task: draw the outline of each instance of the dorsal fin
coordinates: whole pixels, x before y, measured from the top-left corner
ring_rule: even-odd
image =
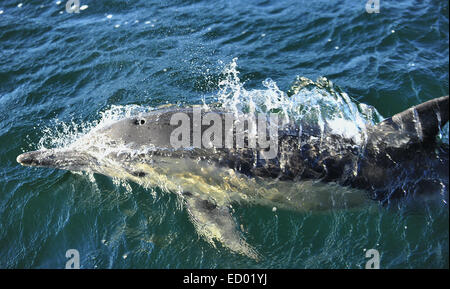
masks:
[[[410,108],[402,112],[397,114],[392,117],[393,121],[403,126],[408,131],[415,130],[425,140],[431,140],[435,138],[441,128],[448,122],[449,110],[449,95],[433,99]]]
[[[442,127],[448,122],[449,112],[449,95],[427,101],[421,104],[414,106],[387,119],[375,126],[371,137],[373,141],[377,142],[383,139],[385,140],[383,142],[390,146],[398,147],[402,143],[414,143],[433,142]]]

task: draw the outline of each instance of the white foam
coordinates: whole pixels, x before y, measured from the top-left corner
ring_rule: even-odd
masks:
[[[367,124],[378,122],[382,118],[374,108],[363,104],[357,104],[345,93],[338,93],[331,82],[325,78],[321,78],[316,82],[306,79],[302,80],[309,84],[290,97],[278,88],[276,82],[269,78],[262,82],[264,89],[257,89],[247,90],[239,78],[239,72],[237,68],[237,57],[232,62],[225,66],[223,72],[224,78],[219,83],[219,90],[214,100],[227,110],[238,114],[243,112],[256,113],[278,112],[283,121],[315,121],[323,131],[328,124],[332,131],[359,142],[364,138]]]
[[[326,120],[328,125],[331,129],[332,133],[339,135],[341,135],[346,138],[351,139],[353,139],[357,144],[361,143],[361,135],[359,130],[356,124],[353,122],[349,120],[341,118],[333,118],[335,119]]]

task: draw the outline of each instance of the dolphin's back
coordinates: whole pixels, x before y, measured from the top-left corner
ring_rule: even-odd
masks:
[[[256,148],[236,148],[235,144],[232,148],[204,148],[202,142],[202,147],[193,147],[173,149],[170,144],[170,136],[178,125],[171,124],[171,120],[174,115],[180,113],[186,114],[191,122],[190,138],[192,145],[193,133],[193,108],[169,108],[171,109],[158,110],[145,115],[147,131],[151,131],[151,140],[147,137],[139,137],[137,131],[133,136],[134,142],[142,146],[141,142],[150,142],[161,150],[151,151],[152,155],[164,154],[174,157],[186,157],[212,161],[221,166],[227,167],[250,177],[260,177],[294,181],[299,180],[321,179],[325,181],[334,181],[343,183],[348,181],[348,177],[355,173],[359,154],[361,153],[360,148],[354,141],[337,134],[327,134],[317,125],[309,123],[291,123],[284,126],[280,126],[277,132],[277,152],[276,157],[265,159],[261,153],[264,149],[260,148],[258,142]],[[227,112],[219,110],[201,111],[203,117],[209,113],[214,113],[221,116],[223,144],[227,133],[225,126],[225,116]],[[232,137],[234,145],[236,141],[236,131],[234,128]],[[139,118],[123,121],[128,123],[139,121]],[[202,125],[202,133],[211,125]]]

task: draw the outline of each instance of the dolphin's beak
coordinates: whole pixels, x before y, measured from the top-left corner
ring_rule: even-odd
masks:
[[[33,151],[35,152],[30,152],[24,153],[18,156],[16,160],[17,160],[17,162],[24,166],[38,166],[39,164],[37,156],[38,151]]]
[[[84,153],[71,150],[43,149],[45,150],[41,150],[28,152],[22,154],[17,157],[17,162],[24,166],[46,167],[70,170],[83,170],[90,166],[97,163],[95,158]]]

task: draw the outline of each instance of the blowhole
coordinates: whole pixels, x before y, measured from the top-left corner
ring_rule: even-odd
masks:
[[[145,177],[146,175],[146,173],[141,171],[137,171],[130,173],[134,176],[139,177]]]
[[[146,121],[143,119],[136,119],[134,123],[137,125],[144,125]]]

